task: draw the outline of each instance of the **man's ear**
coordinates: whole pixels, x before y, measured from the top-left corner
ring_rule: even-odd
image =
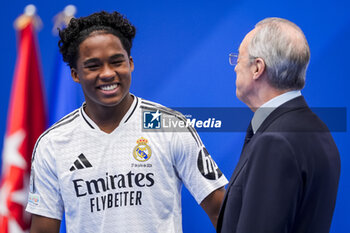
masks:
[[[131,71],[132,73],[134,69],[134,64],[133,59],[130,55],[129,59],[129,63]]]
[[[74,82],[80,83],[80,82],[77,72],[75,68],[71,68],[71,75],[73,79]]]
[[[256,80],[260,78],[264,72],[266,67],[265,63],[263,59],[258,57],[259,58],[255,58],[254,62],[253,79]]]

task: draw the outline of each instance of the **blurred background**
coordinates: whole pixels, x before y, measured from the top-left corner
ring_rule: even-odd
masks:
[[[307,37],[311,50],[311,61],[307,72],[306,85],[302,92],[311,107],[349,107],[350,103],[348,68],[347,60],[350,53],[350,1],[322,1],[299,0],[289,1],[273,0],[259,1],[255,0],[247,1],[224,0],[214,1],[185,0],[169,1],[143,1],[139,0],[121,1],[106,0],[102,1],[83,0],[77,1],[27,1],[15,0],[2,3],[0,18],[2,26],[0,41],[0,69],[2,73],[0,89],[0,150],[2,150],[6,130],[9,101],[16,60],[17,44],[16,32],[13,25],[16,18],[20,15],[27,4],[34,4],[43,23],[43,27],[37,34],[47,113],[48,115],[53,96],[55,79],[57,75],[57,35],[53,34],[54,23],[53,18],[69,4],[74,4],[77,9],[76,17],[85,16],[100,10],[112,11],[116,10],[124,15],[138,28],[131,53],[135,66],[132,83],[131,92],[140,97],[157,102],[169,107],[245,107],[235,96],[235,77],[234,68],[228,64],[228,54],[237,51],[242,38],[253,28],[256,23],[266,17],[280,17],[288,19],[299,25]],[[336,233],[350,232],[349,210],[350,206],[350,187],[349,180],[350,172],[349,149],[350,135],[347,128],[339,132],[332,132],[341,155],[342,168],[337,201],[332,224],[331,232]],[[225,175],[229,179],[238,160],[245,132],[201,132],[200,135],[208,150]],[[184,188],[183,195],[183,232],[215,232],[206,214]]]

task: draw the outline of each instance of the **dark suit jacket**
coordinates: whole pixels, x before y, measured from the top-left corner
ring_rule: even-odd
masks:
[[[309,109],[302,95],[285,103],[273,111],[262,124],[256,133],[242,151],[240,159],[229,182],[218,220],[217,232],[225,233],[320,233],[329,232],[336,199],[340,170],[340,160],[339,153],[327,126]]]

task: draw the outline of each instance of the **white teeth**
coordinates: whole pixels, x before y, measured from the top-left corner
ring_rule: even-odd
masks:
[[[117,88],[118,84],[111,84],[113,85],[100,86],[101,89],[105,91],[109,91],[114,89]]]

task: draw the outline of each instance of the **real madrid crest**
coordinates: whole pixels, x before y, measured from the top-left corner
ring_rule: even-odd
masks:
[[[136,160],[141,162],[145,162],[145,161],[149,160],[152,154],[151,148],[147,145],[148,141],[148,140],[142,137],[141,138],[137,140],[137,147],[136,145],[133,151],[133,155]]]

